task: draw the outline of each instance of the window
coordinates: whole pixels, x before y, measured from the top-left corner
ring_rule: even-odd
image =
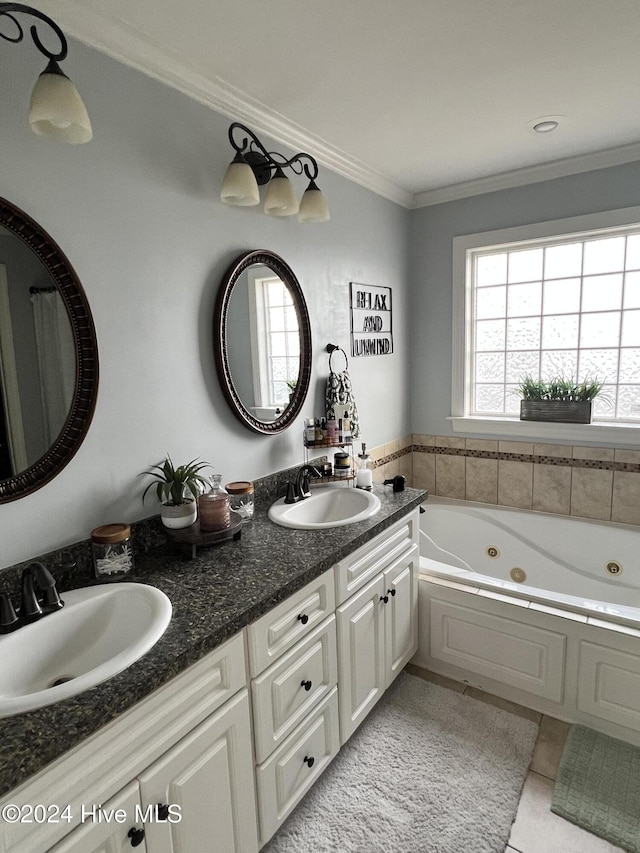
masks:
[[[300,369],[300,344],[299,329],[296,311],[291,294],[280,278],[271,274],[250,272],[250,303],[254,385],[256,392],[256,405],[263,407],[284,407],[288,405],[291,388],[287,383],[295,383]]]
[[[601,397],[594,400],[593,421],[603,425],[640,427],[640,210],[634,209],[454,239],[454,362],[453,417],[518,420],[520,398],[515,391],[520,380],[527,374],[545,379],[560,376],[581,381],[596,377],[605,383]]]

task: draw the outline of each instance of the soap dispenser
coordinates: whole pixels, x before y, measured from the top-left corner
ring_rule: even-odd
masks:
[[[366,443],[361,443],[361,452],[358,457],[356,480],[356,487],[365,490],[371,490],[373,482],[373,465],[370,457],[366,450]]]

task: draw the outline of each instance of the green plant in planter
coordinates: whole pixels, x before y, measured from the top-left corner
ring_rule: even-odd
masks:
[[[523,400],[532,401],[544,401],[591,402],[601,391],[604,383],[596,379],[588,379],[578,384],[572,379],[566,379],[559,377],[546,381],[535,379],[528,374],[521,381],[515,391]]]
[[[152,466],[148,471],[143,472],[140,476],[151,475],[154,479],[147,486],[143,493],[143,502],[149,490],[155,486],[158,499],[163,504],[167,505],[180,506],[197,498],[209,485],[208,480],[198,472],[207,467],[212,467],[209,463],[200,461],[196,458],[185,465],[175,467],[169,454],[162,464]]]

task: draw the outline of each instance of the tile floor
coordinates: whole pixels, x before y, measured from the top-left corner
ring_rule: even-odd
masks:
[[[409,664],[407,671],[412,674],[494,705],[539,723],[539,734],[511,833],[505,853],[625,853],[622,849],[576,826],[551,812],[550,805],[558,764],[569,726],[563,722],[466,685]]]

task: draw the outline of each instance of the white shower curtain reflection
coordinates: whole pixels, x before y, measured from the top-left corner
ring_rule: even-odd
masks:
[[[40,376],[41,397],[44,420],[45,439],[48,447],[58,437],[69,413],[74,391],[76,370],[75,361],[75,347],[68,315],[59,291],[47,289],[30,295],[34,313],[35,332]]]

